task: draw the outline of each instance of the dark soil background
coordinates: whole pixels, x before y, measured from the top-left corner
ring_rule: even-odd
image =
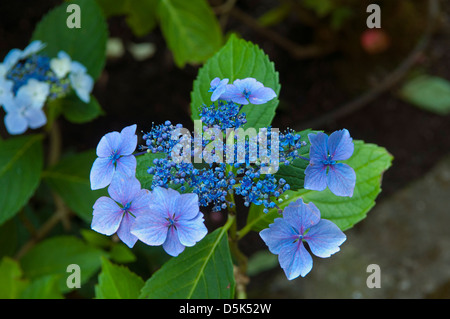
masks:
[[[304,24],[293,14],[271,29],[284,37],[303,45],[318,39],[328,39],[338,48],[327,55],[304,59],[296,59],[266,36],[230,15],[225,31],[238,31],[243,38],[259,45],[270,57],[279,73],[282,87],[279,108],[273,127],[307,129],[304,124],[325,114],[354,99],[373,87],[403,61],[420,38],[426,24],[426,1],[414,1],[414,10],[403,12],[399,1],[384,1],[388,4],[382,12],[382,25],[392,40],[390,48],[384,53],[377,55],[369,55],[362,50],[359,40],[361,34],[365,29],[366,1],[356,17],[340,33],[322,37],[318,31]],[[94,148],[105,133],[135,123],[144,131],[151,128],[152,122],[159,123],[169,120],[189,126],[190,120],[189,108],[192,85],[200,66],[189,65],[182,69],[177,68],[158,28],[145,37],[135,38],[122,16],[108,19],[110,36],[122,39],[126,43],[152,42],[156,47],[156,52],[151,58],[137,62],[128,51],[120,58],[109,61],[93,92],[106,114],[92,122],[81,126],[62,121],[64,149],[84,150]],[[449,154],[450,144],[450,116],[440,116],[419,109],[397,98],[398,86],[394,86],[361,109],[347,116],[314,128],[331,132],[338,129],[348,128],[353,138],[384,146],[394,157],[393,165],[385,174],[379,200],[391,195],[429,171],[440,159]],[[43,15],[61,1],[1,1],[0,6],[0,61],[11,48],[24,48],[28,43],[35,26]],[[413,69],[450,79],[450,46],[449,21],[450,7],[448,1],[441,1],[442,10],[437,29],[422,57]],[[266,0],[239,0],[236,7],[255,18],[279,2]],[[249,236],[243,244],[244,251],[250,255],[260,243],[257,238]]]

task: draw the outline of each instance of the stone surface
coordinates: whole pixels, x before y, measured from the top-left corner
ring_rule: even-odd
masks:
[[[288,281],[280,267],[272,272],[273,277],[269,280],[264,280],[264,286],[249,291],[249,296],[265,298],[393,298],[397,299],[410,298],[450,298],[450,157],[447,157],[425,176],[404,189],[378,203],[365,220],[346,232],[347,240],[341,247],[341,251],[330,258],[323,259],[313,256],[314,264],[313,270],[306,277]],[[366,272],[369,264],[378,264],[381,270],[381,288],[368,288],[366,281],[371,272]]]

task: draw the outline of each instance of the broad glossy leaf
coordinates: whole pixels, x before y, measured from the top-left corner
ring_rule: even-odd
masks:
[[[15,299],[19,297],[22,292],[28,285],[28,281],[23,278],[23,274],[19,264],[14,260],[8,257],[4,257],[0,263],[0,299]]]
[[[32,36],[32,40],[40,40],[46,43],[47,45],[42,52],[47,54],[51,57],[55,57],[60,50],[67,52],[73,60],[82,63],[87,69],[89,74],[96,80],[99,76],[105,63],[106,42],[108,37],[107,23],[101,10],[95,1],[91,0],[76,0],[68,2],[64,2],[44,16],[37,25]],[[68,28],[67,21],[70,17],[71,11],[67,12],[67,7],[71,4],[77,4],[80,8],[80,14],[81,28]]]
[[[51,275],[61,275],[59,282],[59,289],[64,292],[69,290],[66,283],[67,278],[71,273],[67,272],[67,267],[72,264],[76,264],[80,266],[81,280],[81,285],[87,282],[87,280],[99,270],[101,266],[101,256],[107,256],[105,252],[97,248],[87,244],[78,238],[71,236],[57,236],[45,240],[39,243],[27,252],[21,260],[21,265],[26,277],[34,280],[41,277]]]
[[[179,67],[183,67],[187,63],[203,63],[217,51],[222,45],[222,33],[216,17],[206,0],[160,0],[158,10],[161,29],[166,41],[174,56],[175,62]]]
[[[167,298],[180,299],[202,299],[233,298],[235,283],[233,273],[233,268],[228,243],[227,233],[225,229],[219,228],[207,236],[193,247],[186,248],[184,252],[177,257],[171,259],[166,263],[156,272],[152,276],[145,284],[141,292],[140,298],[158,298],[163,299]]]
[[[105,258],[102,258],[102,270],[98,278],[98,283],[95,288],[95,295],[97,299],[135,299],[139,297],[140,291],[144,285],[144,281],[137,275],[124,266],[115,265]]]
[[[43,165],[42,135],[29,135],[27,136],[15,137],[4,141],[0,141],[0,225],[15,215],[28,201],[35,191],[39,184]]]
[[[416,77],[406,82],[400,90],[400,96],[405,100],[422,109],[442,115],[450,114],[450,83],[448,80],[438,77],[426,75],[421,75],[423,76]]]

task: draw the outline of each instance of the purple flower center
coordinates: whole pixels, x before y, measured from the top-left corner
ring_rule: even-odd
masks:
[[[166,219],[169,223],[168,228],[173,227],[176,229],[176,221],[175,214],[171,217],[166,218]]]

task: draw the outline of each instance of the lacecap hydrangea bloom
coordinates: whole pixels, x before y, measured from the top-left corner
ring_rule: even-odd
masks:
[[[304,277],[311,271],[313,264],[312,257],[305,247],[305,243],[307,243],[312,253],[317,256],[324,258],[329,257],[340,250],[340,246],[346,239],[345,235],[335,224],[328,220],[321,218],[319,209],[313,203],[305,204],[301,198],[296,201],[289,204],[284,210],[282,218],[276,218],[273,224],[270,224],[268,228],[261,231],[260,236],[266,244],[271,252],[278,255],[279,262],[287,277],[290,281],[300,276]]]
[[[0,104],[6,112],[4,120],[7,131],[11,134],[23,134],[28,128],[35,129],[43,126],[48,122],[44,110],[44,106],[47,101],[66,96],[73,90],[81,100],[87,103],[90,99],[90,94],[93,88],[93,79],[88,75],[85,67],[77,61],[72,61],[69,55],[63,51],[59,52],[57,57],[52,59],[40,52],[45,48],[46,44],[36,39],[28,45],[23,51],[19,49],[12,49],[0,64]]]

